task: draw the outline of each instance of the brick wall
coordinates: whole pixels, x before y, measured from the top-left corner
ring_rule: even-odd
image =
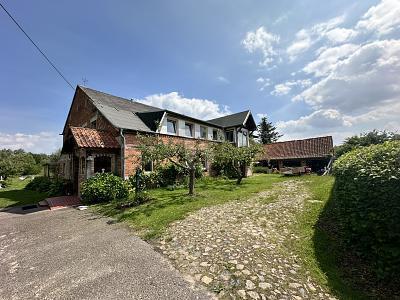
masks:
[[[124,177],[126,177],[134,175],[137,168],[141,166],[141,154],[137,147],[139,144],[139,140],[136,133],[125,133],[125,173]],[[182,137],[165,135],[159,134],[164,143],[168,143],[170,139],[174,143],[181,143],[185,144],[185,146],[189,147],[193,147],[198,140],[191,138]],[[200,145],[206,146],[207,144],[214,143],[213,141],[209,141],[201,140]]]

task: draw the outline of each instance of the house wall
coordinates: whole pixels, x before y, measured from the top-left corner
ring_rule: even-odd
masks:
[[[200,126],[203,126],[207,128],[207,138],[208,140],[212,140],[213,136],[213,129],[216,129],[221,133],[217,136],[220,137],[220,141],[224,140],[226,138],[225,137],[222,130],[215,127],[206,126],[202,124],[196,123],[190,120],[179,119],[173,116],[170,116],[166,115],[162,121],[162,122],[159,133],[167,135],[176,136],[186,137],[185,134],[185,122],[195,125],[193,126],[194,130],[194,135],[193,139],[194,138],[200,139]],[[177,131],[176,135],[168,133],[167,128],[167,120],[169,119],[176,120],[177,122]]]
[[[135,174],[137,168],[141,166],[142,163],[141,158],[141,154],[139,150],[138,151],[139,140],[136,133],[124,133],[125,139],[125,171],[123,177],[126,178]],[[162,134],[158,136],[160,136],[164,143],[168,143],[171,139],[175,143],[182,143],[189,147],[194,147],[195,143],[199,140],[191,138],[176,136],[166,135]],[[200,144],[205,147],[210,143],[213,143],[213,141],[200,140]]]
[[[100,130],[104,130],[112,132],[117,138],[118,134],[118,130],[105,118],[100,114],[95,106],[91,102],[88,96],[81,90],[78,88],[72,103],[69,115],[67,118],[65,131],[69,126],[82,127],[90,127],[91,120],[96,119],[96,129]],[[64,132],[64,141],[66,137],[66,132]]]

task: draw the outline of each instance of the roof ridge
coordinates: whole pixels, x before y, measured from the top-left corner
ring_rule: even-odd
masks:
[[[264,144],[267,145],[277,144],[284,143],[300,141],[303,141],[317,139],[328,138],[332,138],[332,136],[326,135],[328,136],[313,137],[311,138],[299,139],[284,141],[280,141],[272,143]]]

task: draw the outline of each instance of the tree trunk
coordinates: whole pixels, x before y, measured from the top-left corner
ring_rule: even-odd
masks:
[[[191,168],[189,171],[189,195],[194,195],[195,176],[195,168]]]
[[[241,182],[244,176],[242,170],[240,163],[236,168],[237,178],[236,184],[239,185],[240,185]]]

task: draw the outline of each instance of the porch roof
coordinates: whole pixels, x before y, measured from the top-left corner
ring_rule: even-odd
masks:
[[[71,132],[73,137],[77,144],[81,148],[121,148],[117,140],[111,133],[94,129],[81,127],[70,127]]]

